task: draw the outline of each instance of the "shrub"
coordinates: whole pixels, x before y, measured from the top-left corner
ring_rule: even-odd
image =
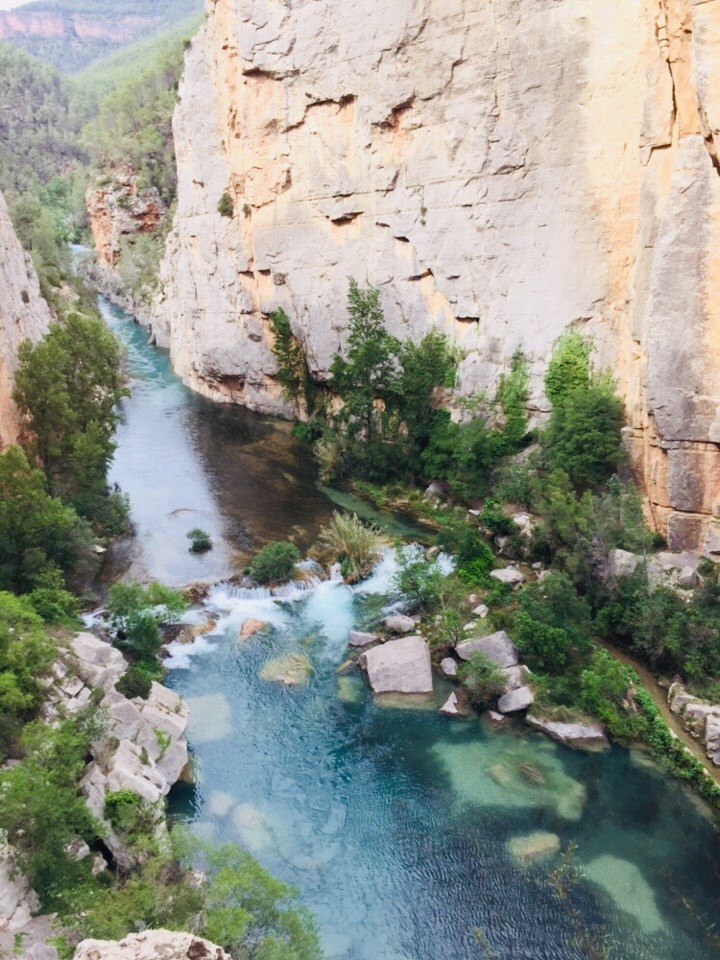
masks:
[[[162,640],[159,625],[176,622],[187,605],[180,592],[155,582],[145,586],[135,582],[118,582],[111,587],[108,594],[108,613],[118,646],[127,650],[150,675],[156,676],[158,672],[157,656]]]
[[[0,755],[8,750],[14,743],[23,725],[36,716],[43,697],[42,679],[57,654],[57,646],[44,634],[42,620],[28,599],[5,592],[0,592]]]
[[[273,542],[268,544],[257,553],[250,566],[250,575],[261,585],[284,582],[292,577],[295,565],[300,559],[299,550],[290,542]]]
[[[529,586],[521,592],[520,608],[514,619],[514,638],[523,655],[524,659],[532,670],[553,675],[559,675],[581,664],[588,656],[591,645],[589,634],[591,617],[588,603],[578,595],[570,579],[563,573],[552,573],[543,581]]]
[[[343,576],[351,583],[356,582],[369,574],[380,556],[386,539],[378,528],[365,524],[354,514],[346,514],[335,511],[329,524],[321,529],[318,539],[318,548],[333,561],[340,563]]]
[[[494,565],[494,558],[492,553],[488,547],[487,554],[467,561],[458,568],[457,575],[467,587],[489,587],[492,582],[489,574]]]
[[[122,789],[118,791],[106,793],[104,810],[105,816],[116,832],[132,841],[136,841],[153,834],[158,817],[158,812],[140,796],[127,789]]]
[[[487,499],[484,503],[479,518],[480,523],[484,526],[494,535],[512,535],[517,533],[517,528],[512,519],[506,516],[503,512],[499,503],[495,500],[491,499]]]
[[[427,559],[420,553],[400,548],[396,552],[398,563],[398,569],[395,578],[395,584],[397,588],[414,608],[419,608],[425,610],[431,610],[438,605],[442,596],[444,581],[442,572],[436,560]]]
[[[221,216],[232,219],[234,215],[234,202],[229,190],[225,190],[222,195],[217,205],[217,211]]]
[[[32,607],[46,623],[75,623],[80,613],[81,607],[80,603],[75,596],[62,588],[41,587],[33,590],[27,595],[27,599]]]
[[[187,533],[187,537],[190,541],[190,552],[198,554],[211,550],[213,546],[213,542],[209,534],[205,531],[199,528],[195,528]]]
[[[501,670],[482,653],[478,652],[471,656],[467,662],[460,664],[458,671],[458,675],[463,685],[468,692],[469,698],[474,705],[481,708],[499,696],[504,691],[505,677]]]
[[[131,665],[123,676],[116,685],[116,690],[129,699],[137,698],[146,700],[149,696],[151,691],[154,676],[146,670],[136,665]]]

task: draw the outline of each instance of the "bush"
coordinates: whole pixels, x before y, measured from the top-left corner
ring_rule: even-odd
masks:
[[[396,553],[398,564],[398,570],[395,576],[395,586],[415,609],[432,610],[439,604],[443,593],[444,577],[437,561],[427,559],[420,553],[400,548]]]
[[[483,654],[479,652],[472,655],[468,661],[461,664],[458,669],[458,675],[469,696],[472,703],[477,707],[482,708],[502,694],[505,684],[505,677],[502,671]]]
[[[524,589],[520,596],[520,608],[514,619],[513,636],[527,664],[533,671],[555,675],[561,675],[582,665],[589,655],[591,644],[589,633],[591,620],[590,608],[585,600],[579,596],[569,578],[563,573],[552,573],[547,578]]]
[[[159,624],[175,623],[188,605],[180,592],[155,582],[145,586],[135,582],[118,582],[111,587],[108,594],[108,612],[117,645],[128,651],[148,674],[154,677],[158,674],[157,656],[162,640]]]
[[[229,190],[225,190],[222,195],[217,205],[217,211],[223,217],[232,219],[234,215],[234,202]]]
[[[335,511],[329,524],[321,529],[318,539],[318,549],[332,561],[340,563],[343,576],[351,583],[356,582],[369,574],[381,555],[386,539],[378,528],[365,524],[354,514],[346,514]]]
[[[285,582],[293,576],[295,564],[300,560],[299,550],[290,542],[271,542],[257,553],[250,566],[250,575],[260,584],[264,585]]]
[[[206,552],[212,549],[213,545],[213,541],[208,533],[199,528],[195,528],[187,533],[187,537],[190,541],[190,552],[197,554]]]
[[[129,699],[138,698],[145,700],[149,697],[151,690],[154,677],[152,673],[136,665],[131,665],[123,676],[116,685],[116,690]]]
[[[577,390],[586,390],[590,384],[590,345],[577,331],[569,331],[560,338],[549,363],[545,379],[545,393],[552,406],[560,404],[572,393]]]
[[[76,597],[64,589],[48,587],[41,587],[33,590],[27,595],[27,599],[31,606],[46,623],[55,624],[76,624],[82,606]]]
[[[107,793],[105,797],[104,813],[115,832],[133,843],[152,836],[158,819],[158,811],[154,808],[141,797],[128,789],[124,789]]]
[[[270,323],[274,338],[272,350],[277,362],[278,369],[276,377],[282,389],[284,398],[298,411],[302,400],[306,411],[309,415],[314,413],[317,389],[310,372],[304,350],[292,331],[290,320],[286,312],[281,308],[270,313]]]
[[[614,738],[626,741],[640,739],[645,731],[644,717],[628,713],[626,707],[630,690],[634,686],[632,682],[632,672],[603,649],[596,649],[589,666],[581,675],[580,705],[591,715],[603,723]]]
[[[57,647],[44,633],[42,620],[28,599],[5,592],[0,592],[0,756],[13,747],[23,725],[36,717],[43,698],[43,677],[57,655]]]
[[[489,575],[494,566],[494,556],[488,547],[487,554],[467,561],[458,568],[457,575],[465,585],[472,588],[477,587],[491,587],[492,581]]]
[[[487,499],[484,503],[479,518],[480,523],[484,526],[494,535],[505,536],[512,535],[517,533],[517,528],[512,519],[506,516],[503,512],[499,503],[495,500],[491,499]]]

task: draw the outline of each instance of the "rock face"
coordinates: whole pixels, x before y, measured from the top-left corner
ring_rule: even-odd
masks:
[[[230,960],[229,954],[216,945],[190,934],[163,930],[153,930],[127,936],[121,941],[84,940],[80,943],[74,954],[74,960]]]
[[[431,693],[433,689],[430,653],[426,641],[417,635],[389,641],[362,654],[358,662],[367,672],[372,689],[376,693],[396,693],[419,694]]]
[[[30,889],[27,879],[17,871],[12,851],[0,837],[0,932],[4,931],[14,933],[22,929],[28,922],[39,904],[36,894]]]
[[[206,21],[189,51],[174,128],[179,171],[178,207],[151,326],[185,381],[204,394],[269,412],[287,412],[276,377],[267,312],[285,306],[315,374],[322,378],[345,339],[347,276],[378,286],[389,329],[401,337],[419,337],[432,326],[446,330],[466,353],[458,379],[461,394],[492,390],[519,346],[531,362],[533,410],[547,410],[541,380],[554,344],[568,326],[582,330],[596,343],[596,360],[617,375],[628,413],[627,446],[655,522],[675,550],[705,542],[720,493],[720,259],[720,181],[717,146],[720,139],[720,0],[536,0],[416,0],[258,4],[248,0],[206,0]],[[232,202],[232,216],[222,215],[217,206],[225,193]]]
[[[30,258],[23,250],[14,232],[4,198],[0,193],[0,448],[17,441],[20,427],[16,408],[12,400],[13,380],[17,364],[19,346],[25,338],[37,341],[46,333],[52,320],[51,311],[41,295],[38,280]]]
[[[140,187],[138,175],[128,168],[116,170],[110,181],[89,188],[86,195],[86,206],[98,261],[101,266],[115,268],[121,258],[121,239],[143,233],[152,233],[157,229],[166,211],[165,206],[156,187]]]

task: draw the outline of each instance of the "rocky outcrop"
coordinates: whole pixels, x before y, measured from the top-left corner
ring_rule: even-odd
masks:
[[[16,933],[24,928],[28,923],[34,911],[38,909],[39,903],[37,896],[30,888],[27,878],[18,871],[12,851],[0,836],[0,932]]]
[[[374,693],[430,694],[433,690],[432,672],[430,654],[427,642],[421,636],[411,636],[389,641],[362,654],[358,660],[359,665],[367,671],[369,681]]]
[[[455,649],[459,657],[464,660],[468,660],[475,654],[481,653],[497,667],[503,669],[515,667],[519,663],[518,651],[508,634],[504,631],[499,631],[489,635],[465,640],[457,644]]]
[[[229,955],[219,947],[208,941],[187,933],[158,930],[154,930],[130,935],[120,941],[85,940],[80,943],[74,954],[74,960],[230,960]]]
[[[528,714],[525,721],[532,727],[564,745],[586,750],[600,750],[609,748],[609,742],[602,726],[596,723],[565,722],[555,721],[538,715]]]
[[[670,686],[668,693],[668,702],[671,710],[681,718],[686,730],[703,744],[708,756],[715,765],[720,767],[720,704],[712,704],[691,694],[679,683],[675,683]]]
[[[41,294],[37,276],[29,256],[23,250],[15,234],[3,196],[0,193],[0,448],[17,441],[20,428],[17,411],[12,399],[14,373],[17,367],[19,346],[25,339],[38,340],[46,333],[52,320],[51,311]]]
[[[143,233],[152,233],[157,229],[166,211],[165,204],[154,186],[140,186],[138,174],[128,168],[116,170],[104,177],[102,182],[89,187],[86,194],[86,207],[98,263],[107,268],[116,268],[121,256],[121,240]]]
[[[547,410],[541,379],[556,339],[570,326],[593,338],[597,361],[617,375],[628,413],[627,446],[655,522],[675,550],[705,544],[720,499],[720,265],[719,62],[720,0],[537,0],[411,0],[259,5],[247,0],[207,0],[205,23],[190,49],[174,126],[179,178],[177,219],[168,244],[152,325],[184,380],[204,394],[269,412],[287,412],[276,377],[267,312],[285,306],[315,374],[322,379],[345,338],[347,276],[378,286],[389,329],[400,337],[418,337],[433,325],[446,330],[466,353],[460,372],[460,393],[491,392],[519,346],[531,361],[533,410]]]

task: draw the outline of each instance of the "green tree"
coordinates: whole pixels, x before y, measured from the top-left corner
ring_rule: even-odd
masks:
[[[77,508],[80,514],[102,525],[114,516],[118,506],[108,504],[107,470],[115,448],[112,438],[118,419],[117,403],[128,394],[118,341],[99,318],[75,313],[53,325],[45,338],[38,343],[24,342],[20,348],[14,396],[32,432],[32,449],[46,473],[52,491]]]
[[[576,331],[569,331],[562,336],[558,342],[549,363],[545,379],[545,393],[552,406],[560,405],[574,390],[586,390],[590,385],[590,344]]]
[[[280,308],[270,313],[270,322],[274,337],[274,341],[272,349],[278,365],[277,379],[281,386],[285,399],[298,409],[302,400],[309,415],[314,412],[316,389],[307,362],[304,350],[292,331],[290,320],[284,309]]]
[[[513,636],[523,655],[523,659],[532,670],[553,675],[559,675],[584,662],[591,648],[590,634],[591,612],[588,604],[576,591],[569,577],[561,573],[552,573],[542,581],[531,585],[522,591],[519,609],[514,619]]]
[[[455,384],[457,369],[457,357],[447,337],[438,331],[429,331],[418,344],[408,340],[402,343],[399,352],[400,373],[398,387],[401,415],[408,434],[410,464],[419,464],[418,458],[427,447],[438,419],[437,393],[442,388],[452,388]]]
[[[157,677],[159,670],[157,657],[162,641],[160,625],[176,622],[188,605],[179,591],[155,582],[145,586],[135,582],[117,582],[109,589],[107,606],[110,620],[117,645],[130,653],[135,659],[139,668],[150,678]],[[136,673],[134,682],[141,685],[142,679]]]
[[[458,675],[469,696],[472,703],[480,709],[503,693],[505,686],[505,676],[501,670],[480,651],[471,656],[469,660],[461,664],[458,669]]]
[[[610,392],[604,383],[572,391],[553,407],[550,422],[543,436],[543,444],[548,465],[552,469],[563,470],[578,490],[597,486],[607,481],[616,472],[623,461],[623,451],[621,441],[621,431],[623,424],[623,408],[621,400]]]
[[[0,455],[0,586],[21,590],[27,590],[46,585],[45,578],[53,571],[63,571],[71,583],[80,583],[85,581],[98,564],[93,553],[94,538],[88,526],[71,507],[66,506],[56,497],[49,495],[46,489],[46,479],[42,471],[31,467],[24,452],[18,447],[12,447]]]

